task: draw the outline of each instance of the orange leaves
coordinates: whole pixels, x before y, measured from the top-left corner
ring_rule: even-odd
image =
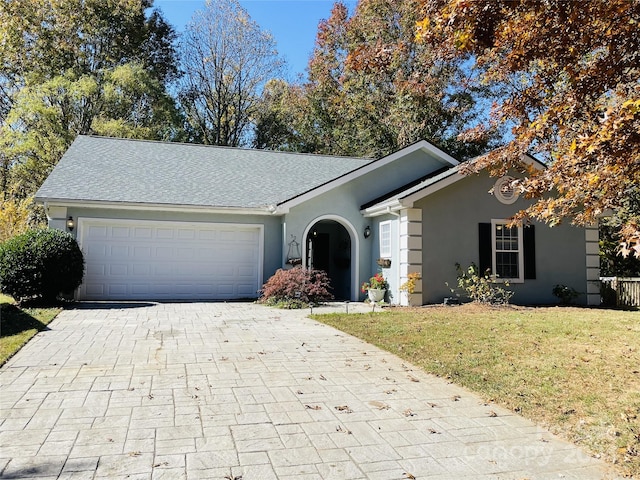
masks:
[[[507,146],[474,162],[473,170],[487,167],[492,174],[500,174],[517,163],[513,158],[529,152],[539,152],[549,159],[549,169],[522,182],[526,196],[539,198],[538,202],[518,216],[523,219],[530,215],[553,224],[566,217],[578,224],[592,223],[607,209],[617,212],[626,208],[628,198],[640,185],[640,74],[637,66],[640,62],[640,37],[637,32],[640,15],[640,3],[626,0],[609,0],[605,2],[585,2],[577,0],[534,2],[519,0],[480,2],[458,0],[422,1],[425,19],[417,23],[418,37],[431,44],[443,58],[448,58],[453,48],[464,54],[475,53],[476,64],[484,68],[482,79],[502,88],[502,101],[493,106],[492,119],[497,125],[511,125],[513,137]],[[630,242],[636,229],[625,229]]]
[[[624,226],[621,232],[622,237],[626,239],[620,243],[620,253],[626,257],[632,255],[640,259],[640,225],[634,222]]]

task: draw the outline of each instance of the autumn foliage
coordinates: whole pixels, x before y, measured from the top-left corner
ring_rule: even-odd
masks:
[[[435,47],[442,59],[473,55],[477,66],[484,70],[481,81],[502,85],[505,94],[493,105],[492,120],[494,125],[512,125],[512,139],[504,146],[478,159],[472,166],[474,171],[486,167],[497,176],[512,168],[523,169],[528,175],[518,186],[526,195],[538,200],[515,218],[520,221],[533,217],[554,224],[566,218],[579,225],[594,223],[603,213],[623,211],[628,196],[637,194],[640,176],[640,2],[633,0],[588,1],[568,0],[531,1],[525,0],[477,1],[467,0],[421,0],[423,19],[417,25],[417,37]],[[640,212],[626,212],[621,232],[626,240],[625,251],[640,254]],[[535,152],[549,164],[544,171],[529,170],[521,161],[522,154]]]
[[[469,83],[462,60],[454,59],[439,60],[432,55],[432,48],[416,41],[415,24],[420,19],[417,0],[360,0],[352,13],[343,2],[336,2],[329,17],[319,23],[315,46],[309,61],[307,81],[289,85],[270,83],[263,96],[266,103],[258,121],[256,146],[270,148],[352,156],[379,157],[389,154],[419,140],[430,140],[458,158],[469,158],[487,150],[493,136],[489,131],[470,139],[462,139],[457,135],[471,126],[476,126],[481,112],[479,97],[483,88]]]

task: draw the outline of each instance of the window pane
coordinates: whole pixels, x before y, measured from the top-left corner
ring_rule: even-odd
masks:
[[[519,277],[518,267],[519,263],[519,256],[518,252],[496,252],[496,273],[499,278],[509,279]]]
[[[522,253],[519,238],[520,227],[507,227],[505,223],[500,223],[494,222],[494,236],[495,242],[493,246],[495,273],[498,278],[507,279],[520,280],[520,261]]]
[[[391,257],[391,222],[385,222],[380,224],[379,228],[380,238],[380,256],[384,258]]]

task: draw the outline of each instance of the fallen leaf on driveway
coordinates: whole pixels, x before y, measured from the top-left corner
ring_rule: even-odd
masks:
[[[334,408],[339,411],[341,412],[348,413],[353,413],[353,411],[348,405],[344,405],[342,406],[335,406]]]

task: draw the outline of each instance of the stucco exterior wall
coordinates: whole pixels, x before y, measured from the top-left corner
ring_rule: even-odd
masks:
[[[359,300],[359,292],[356,288],[370,269],[368,260],[371,256],[372,237],[365,239],[363,233],[366,226],[371,226],[371,222],[360,214],[359,205],[355,201],[349,187],[345,185],[299,205],[293,208],[284,216],[283,225],[283,239],[281,265],[285,264],[288,247],[287,242],[291,241],[292,236],[296,236],[296,241],[300,244],[301,252],[304,260],[306,251],[306,236],[313,225],[320,220],[333,220],[343,225],[349,233],[351,238],[351,269],[352,273],[351,288],[351,301]]]
[[[353,259],[352,268],[355,272],[352,287],[352,300],[360,300],[365,297],[360,291],[360,285],[380,269],[375,262],[379,256],[378,231],[379,221],[397,217],[364,218],[360,211],[360,207],[380,196],[403,186],[444,166],[441,162],[433,158],[425,151],[415,151],[395,160],[393,164],[362,175],[343,185],[339,186],[292,207],[284,216],[283,227],[282,265],[286,260],[288,245],[292,235],[296,237],[296,241],[300,243],[303,257],[305,246],[305,235],[314,223],[322,219],[331,219],[342,223],[352,234],[351,242]],[[392,230],[393,248],[397,249],[397,224]],[[365,240],[363,233],[366,226],[370,226],[373,234]],[[395,279],[393,287],[397,290],[397,273],[388,272]],[[398,291],[393,298],[399,299]]]
[[[493,219],[506,219],[527,205],[527,200],[520,198],[512,205],[504,205],[488,192],[497,180],[483,173],[465,178],[416,202],[415,207],[423,210],[423,303],[440,303],[452,293],[446,283],[457,289],[455,264],[459,263],[465,268],[472,263],[479,264],[479,242],[478,223],[489,223]],[[536,278],[519,283],[511,283],[509,288],[515,292],[511,302],[517,304],[554,304],[559,301],[552,293],[553,285],[564,284],[582,293],[577,302],[586,303],[587,281],[585,229],[563,224],[552,228],[534,221],[535,235]]]
[[[263,283],[270,278],[281,265],[282,230],[280,217],[256,215],[215,214],[202,212],[185,212],[150,210],[108,209],[74,207],[62,208],[52,208],[49,214],[49,227],[65,230],[66,226],[65,220],[68,216],[72,216],[76,222],[81,218],[118,219],[194,222],[219,223],[250,224],[264,225],[264,240]],[[78,230],[77,228],[71,233],[76,237]]]

